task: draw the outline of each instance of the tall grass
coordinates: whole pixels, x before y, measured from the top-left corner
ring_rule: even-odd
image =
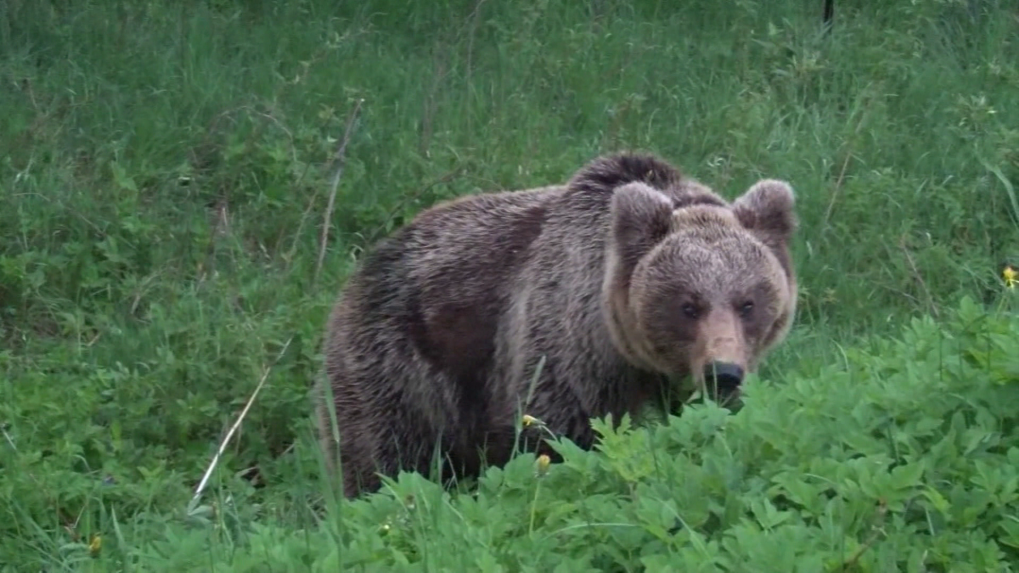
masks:
[[[293,529],[317,523],[319,466],[310,437],[307,390],[319,367],[319,341],[330,303],[362,250],[427,205],[463,193],[557,183],[599,153],[627,148],[656,151],[731,198],[760,177],[787,178],[797,190],[802,229],[793,248],[802,288],[797,329],[761,374],[765,379],[835,364],[860,337],[896,333],[911,316],[941,317],[963,294],[990,303],[1000,290],[1000,264],[1019,257],[1019,42],[1019,14],[1005,2],[877,1],[837,3],[834,33],[822,34],[820,1],[672,2],[649,0],[577,2],[394,2],[78,1],[35,0],[0,5],[0,377],[0,566],[67,570],[84,549],[66,549],[100,531],[126,549],[175,544],[169,524],[205,519],[199,510],[181,513],[223,433],[268,367],[267,383],[213,479],[219,526],[241,530],[257,519]],[[351,123],[322,272],[315,271],[338,145]]]

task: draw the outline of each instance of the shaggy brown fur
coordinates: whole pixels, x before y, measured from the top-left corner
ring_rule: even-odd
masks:
[[[688,376],[702,386],[715,381],[723,394],[737,393],[742,378],[789,331],[798,289],[787,246],[796,226],[793,191],[784,181],[762,180],[731,204],[653,155],[620,154],[601,157],[579,170],[565,185],[465,197],[430,208],[376,247],[349,281],[328,322],[325,372],[333,394],[340,444],[334,443],[327,402],[321,392],[318,408],[321,440],[331,467],[338,445],[346,496],[379,489],[381,475],[394,475],[400,469],[427,472],[436,451],[460,475],[477,475],[483,464],[501,465],[510,459],[519,414],[527,413],[586,449],[594,445],[590,417],[637,415],[642,406],[666,390],[669,376]],[[542,356],[545,360],[529,403],[523,404]]]

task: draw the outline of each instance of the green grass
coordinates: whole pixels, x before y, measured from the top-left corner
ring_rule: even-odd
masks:
[[[1019,558],[1017,296],[1001,286],[1001,263],[1019,260],[1019,13],[1005,1],[837,1],[834,34],[820,34],[820,0],[521,2],[269,1],[141,2],[33,0],[0,6],[0,571],[333,571],[337,570],[508,571],[701,571],[1002,571]],[[418,476],[404,476],[384,493],[351,503],[328,498],[312,436],[308,390],[320,367],[319,342],[328,308],[363,249],[431,203],[468,192],[558,183],[597,154],[625,148],[655,151],[731,198],[762,176],[788,179],[797,190],[801,229],[793,249],[802,287],[797,327],[751,385],[748,407],[734,415],[706,404],[664,424],[606,435],[605,452],[573,452],[539,480],[527,455],[482,480],[477,495],[447,494]],[[266,372],[265,384],[198,503],[188,503],[221,439]],[[337,147],[353,117],[323,267],[316,270]],[[95,534],[103,540],[96,557],[86,547]]]

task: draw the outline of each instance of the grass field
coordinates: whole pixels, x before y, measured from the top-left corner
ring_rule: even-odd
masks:
[[[837,0],[834,31],[821,34],[821,0],[513,2],[468,1],[335,3],[318,0],[96,1],[8,0],[0,12],[0,572],[29,571],[1014,571],[1019,560],[1019,294],[1002,280],[1003,264],[1019,260],[1019,12],[1010,2],[986,0]],[[653,150],[731,198],[761,176],[787,179],[797,190],[801,230],[793,247],[801,284],[797,327],[749,385],[746,407],[736,415],[704,403],[662,423],[605,432],[603,451],[585,454],[563,443],[567,461],[536,473],[534,456],[522,456],[462,493],[444,491],[417,475],[405,475],[377,495],[350,503],[329,496],[313,439],[307,392],[320,366],[319,345],[327,311],[363,249],[429,204],[464,193],[558,183],[597,154],[621,149]],[[191,499],[223,437],[257,387],[261,388],[200,497]]]

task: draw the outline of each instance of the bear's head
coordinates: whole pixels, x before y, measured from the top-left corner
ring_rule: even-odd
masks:
[[[789,252],[789,241],[797,226],[792,188],[781,180],[761,180],[728,206],[703,189],[713,200],[676,207],[668,195],[640,181],[619,186],[613,194],[604,291],[604,308],[613,342],[621,353],[635,365],[670,376],[690,376],[699,388],[720,400],[737,396],[746,372],[753,372],[766,353],[787,335],[795,310],[798,287]]]

